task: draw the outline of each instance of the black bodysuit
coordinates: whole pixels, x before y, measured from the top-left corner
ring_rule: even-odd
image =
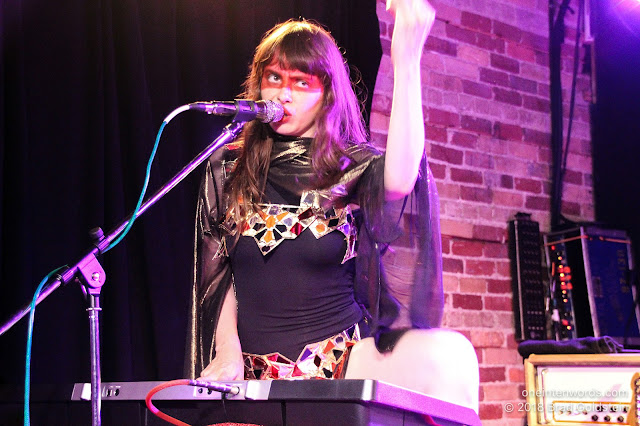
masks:
[[[284,241],[266,255],[262,254],[253,237],[241,236],[230,256],[238,304],[238,331],[243,352],[261,354],[278,352],[295,361],[305,345],[323,340],[341,332],[362,319],[362,311],[354,298],[353,286],[355,259],[351,259],[342,264],[346,248],[345,235],[336,229],[318,239],[307,228],[297,238]],[[300,204],[300,197],[281,187],[276,189],[268,180],[265,195],[269,203],[295,205]]]
[[[224,297],[232,285],[236,286],[238,305],[238,329],[243,351],[262,355],[277,351],[295,361],[305,344],[314,343],[341,332],[364,317],[362,336],[377,335],[391,327],[400,310],[399,303],[391,294],[380,258],[386,246],[400,235],[402,224],[393,204],[384,203],[384,157],[367,145],[350,145],[347,150],[348,159],[342,177],[330,189],[300,194],[301,190],[308,187],[310,164],[307,155],[300,155],[291,162],[287,156],[272,156],[265,195],[269,203],[300,204],[301,198],[323,217],[329,229],[336,224],[332,217],[340,216],[343,224],[346,216],[333,211],[352,203],[359,204],[363,219],[357,223],[357,240],[347,237],[348,231],[334,229],[327,233],[311,226],[286,230],[287,236],[274,233],[268,247],[255,241],[270,236],[254,222],[254,235],[241,235],[235,245],[226,246],[225,215],[229,206],[224,196],[228,175],[225,171],[238,154],[231,149],[219,150],[209,159],[202,181],[197,207],[192,300],[185,372],[188,377],[196,377],[215,356],[215,332]],[[425,157],[414,190],[406,200],[405,218],[410,218],[408,229],[414,249],[416,261],[413,267],[412,291],[408,308],[410,325],[415,328],[439,327],[443,309],[441,246],[437,192]],[[309,150],[293,147],[300,141],[289,141],[290,146],[305,154]],[[289,162],[277,173],[278,165]]]

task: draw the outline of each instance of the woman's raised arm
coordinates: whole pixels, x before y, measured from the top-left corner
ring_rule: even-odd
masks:
[[[420,161],[424,152],[425,136],[422,100],[421,69],[420,64],[424,45],[435,18],[435,9],[425,0],[387,0],[387,7],[395,17],[391,48],[391,54],[394,76],[394,86],[385,161],[384,182],[387,200],[400,199],[411,192],[416,181]]]

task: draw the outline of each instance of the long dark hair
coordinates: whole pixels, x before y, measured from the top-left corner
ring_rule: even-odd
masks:
[[[323,83],[324,91],[322,108],[316,118],[316,135],[311,146],[311,159],[313,174],[312,184],[317,188],[328,187],[340,178],[347,142],[362,143],[368,141],[360,104],[355,94],[348,67],[334,39],[329,32],[315,22],[289,20],[276,26],[266,33],[256,50],[249,74],[243,85],[244,91],[240,97],[252,100],[260,100],[261,81],[265,67],[275,59],[281,68],[294,69],[317,76]],[[245,126],[241,139],[242,150],[229,182],[230,207],[234,209],[236,222],[240,224],[249,207],[256,211],[262,196],[273,142],[269,135],[269,125],[253,120]]]

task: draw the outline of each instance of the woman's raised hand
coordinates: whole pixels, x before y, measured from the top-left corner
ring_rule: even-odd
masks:
[[[391,49],[391,58],[397,66],[397,61],[406,61],[419,60],[428,34],[432,26],[435,19],[435,10],[427,0],[387,0],[387,9],[394,15],[395,19]]]

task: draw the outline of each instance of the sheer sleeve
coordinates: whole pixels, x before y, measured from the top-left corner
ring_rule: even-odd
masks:
[[[398,300],[392,295],[391,289],[395,287],[384,271],[381,259],[390,244],[397,239],[405,232],[409,232],[408,240],[414,241],[415,262],[413,266],[411,292],[407,307],[411,328],[432,328],[440,326],[442,320],[444,300],[442,282],[442,252],[439,219],[439,205],[437,191],[433,177],[425,157],[421,160],[419,175],[413,191],[401,201],[385,202],[384,183],[384,156],[376,155],[369,162],[358,181],[355,194],[361,209],[363,218],[358,237],[356,280],[355,286],[357,299],[364,304],[370,315],[371,334],[375,336],[389,329],[399,316],[400,308]]]
[[[225,253],[225,243],[218,225],[225,211],[223,196],[223,184],[225,176],[225,164],[229,159],[229,153],[226,147],[215,152],[206,164],[199,190],[195,220],[194,259],[192,278],[189,325],[186,348],[185,373],[187,377],[196,378],[202,370],[214,357],[214,341],[216,327],[224,296],[232,282],[231,268]]]

